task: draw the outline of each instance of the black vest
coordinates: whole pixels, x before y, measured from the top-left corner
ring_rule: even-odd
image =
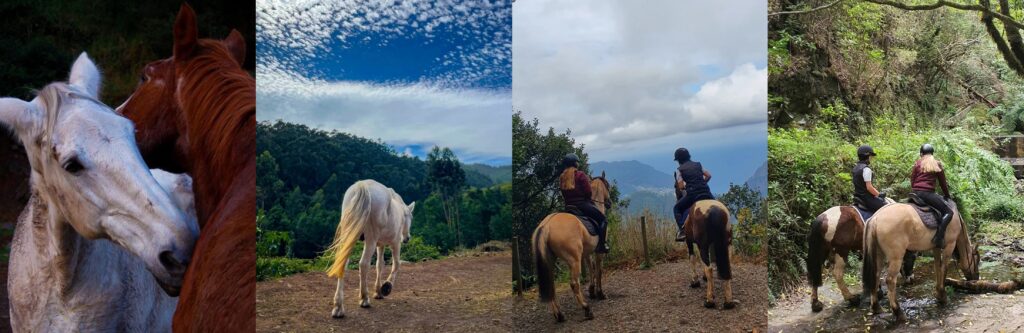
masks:
[[[681,177],[686,184],[686,192],[688,196],[694,196],[700,194],[710,194],[711,191],[706,182],[704,176],[703,168],[699,162],[688,161],[681,164],[678,168]]]
[[[868,164],[863,161],[859,161],[853,168],[851,173],[852,175],[852,181],[854,189],[854,196],[862,198],[869,197],[873,197],[867,190],[866,184],[863,177],[864,173],[864,169],[868,167]]]

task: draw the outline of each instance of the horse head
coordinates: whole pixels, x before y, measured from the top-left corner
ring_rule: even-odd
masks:
[[[963,221],[959,213],[955,212],[955,217],[954,222],[958,221],[961,227],[955,244],[955,254],[957,259],[958,265],[966,280],[978,280],[980,277],[979,264],[981,260],[977,244],[972,245],[966,225]]]
[[[597,177],[592,177],[591,182],[591,187],[592,191],[591,198],[592,202],[596,203],[597,208],[601,211],[602,214],[605,214],[606,210],[611,208],[610,191],[610,186],[606,178],[604,170],[601,175]]]
[[[68,83],[52,83],[41,90],[36,98],[28,102],[13,98],[0,98],[0,123],[12,129],[24,145],[32,170],[32,188],[49,207],[51,223],[68,224],[80,235],[88,239],[109,239],[143,261],[150,272],[169,295],[177,295],[197,237],[197,229],[190,226],[188,218],[156,180],[143,160],[136,146],[133,124],[97,100],[101,78],[99,71],[84,52],[74,63]]]
[[[408,243],[411,238],[411,232],[410,234],[411,225],[413,218],[413,213],[415,206],[416,202],[413,202],[406,206],[404,218],[402,231],[403,237],[403,243]]]
[[[244,61],[246,47],[244,39],[238,31],[233,30],[225,40],[198,39],[195,13],[188,4],[183,4],[174,24],[174,44],[172,57],[151,62],[142,69],[139,82],[134,92],[122,105],[117,108],[117,112],[131,120],[140,128],[136,135],[140,152],[151,167],[159,168],[175,172],[184,172],[188,158],[189,141],[186,117],[182,112],[183,104],[182,96],[178,95],[181,90],[183,72],[195,67],[198,62],[210,68],[232,67],[241,72],[240,65]],[[207,75],[213,76],[224,75],[216,71],[206,71]]]

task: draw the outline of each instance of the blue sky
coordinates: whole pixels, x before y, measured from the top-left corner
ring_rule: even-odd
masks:
[[[736,2],[652,0],[646,1],[530,0],[514,4],[513,41],[513,107],[526,117],[539,119],[540,125],[562,131],[570,128],[577,142],[584,143],[592,161],[638,160],[669,174],[677,167],[671,155],[677,147],[687,147],[714,177],[710,185],[715,192],[725,191],[730,183],[743,183],[767,158],[767,104],[766,3],[762,0],[744,0]]]
[[[257,4],[257,116],[259,120],[283,120],[325,129],[334,129],[389,143],[399,151],[422,157],[434,144],[452,148],[464,162],[498,165],[511,163],[511,1],[487,1],[468,4],[455,1],[359,1],[323,3],[302,3],[260,0]]]

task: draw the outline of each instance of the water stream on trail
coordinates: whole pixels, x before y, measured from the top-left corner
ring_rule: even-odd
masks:
[[[970,294],[947,287],[947,304],[939,305],[935,297],[934,276],[934,264],[930,257],[919,257],[915,266],[913,280],[908,284],[900,282],[898,299],[906,315],[906,321],[898,323],[892,313],[885,295],[880,300],[882,310],[881,314],[871,315],[869,300],[865,298],[857,307],[847,306],[832,279],[826,279],[823,286],[819,288],[819,298],[825,305],[825,309],[817,314],[810,311],[810,287],[802,287],[777,303],[774,308],[769,309],[769,332],[828,332],[905,330],[924,331],[950,331],[957,328],[1003,329],[1024,326],[1024,293],[1006,295],[990,294]],[[982,250],[982,263],[979,268],[982,280],[1008,281],[1013,278],[1024,276],[1024,269],[1014,264],[1021,254],[996,251],[988,252]],[[851,292],[860,294],[861,288],[858,267],[846,273],[859,276],[849,286]],[[951,260],[949,278],[963,278],[956,262]]]

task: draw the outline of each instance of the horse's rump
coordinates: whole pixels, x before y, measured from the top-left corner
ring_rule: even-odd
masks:
[[[706,265],[710,265],[710,251],[715,251],[715,260],[718,271],[719,277],[726,280],[731,279],[731,271],[729,253],[729,246],[731,242],[731,228],[728,209],[720,202],[716,200],[701,200],[694,204],[685,224],[684,231],[687,236],[688,247],[692,248],[692,244],[696,243],[700,251],[701,259]]]

